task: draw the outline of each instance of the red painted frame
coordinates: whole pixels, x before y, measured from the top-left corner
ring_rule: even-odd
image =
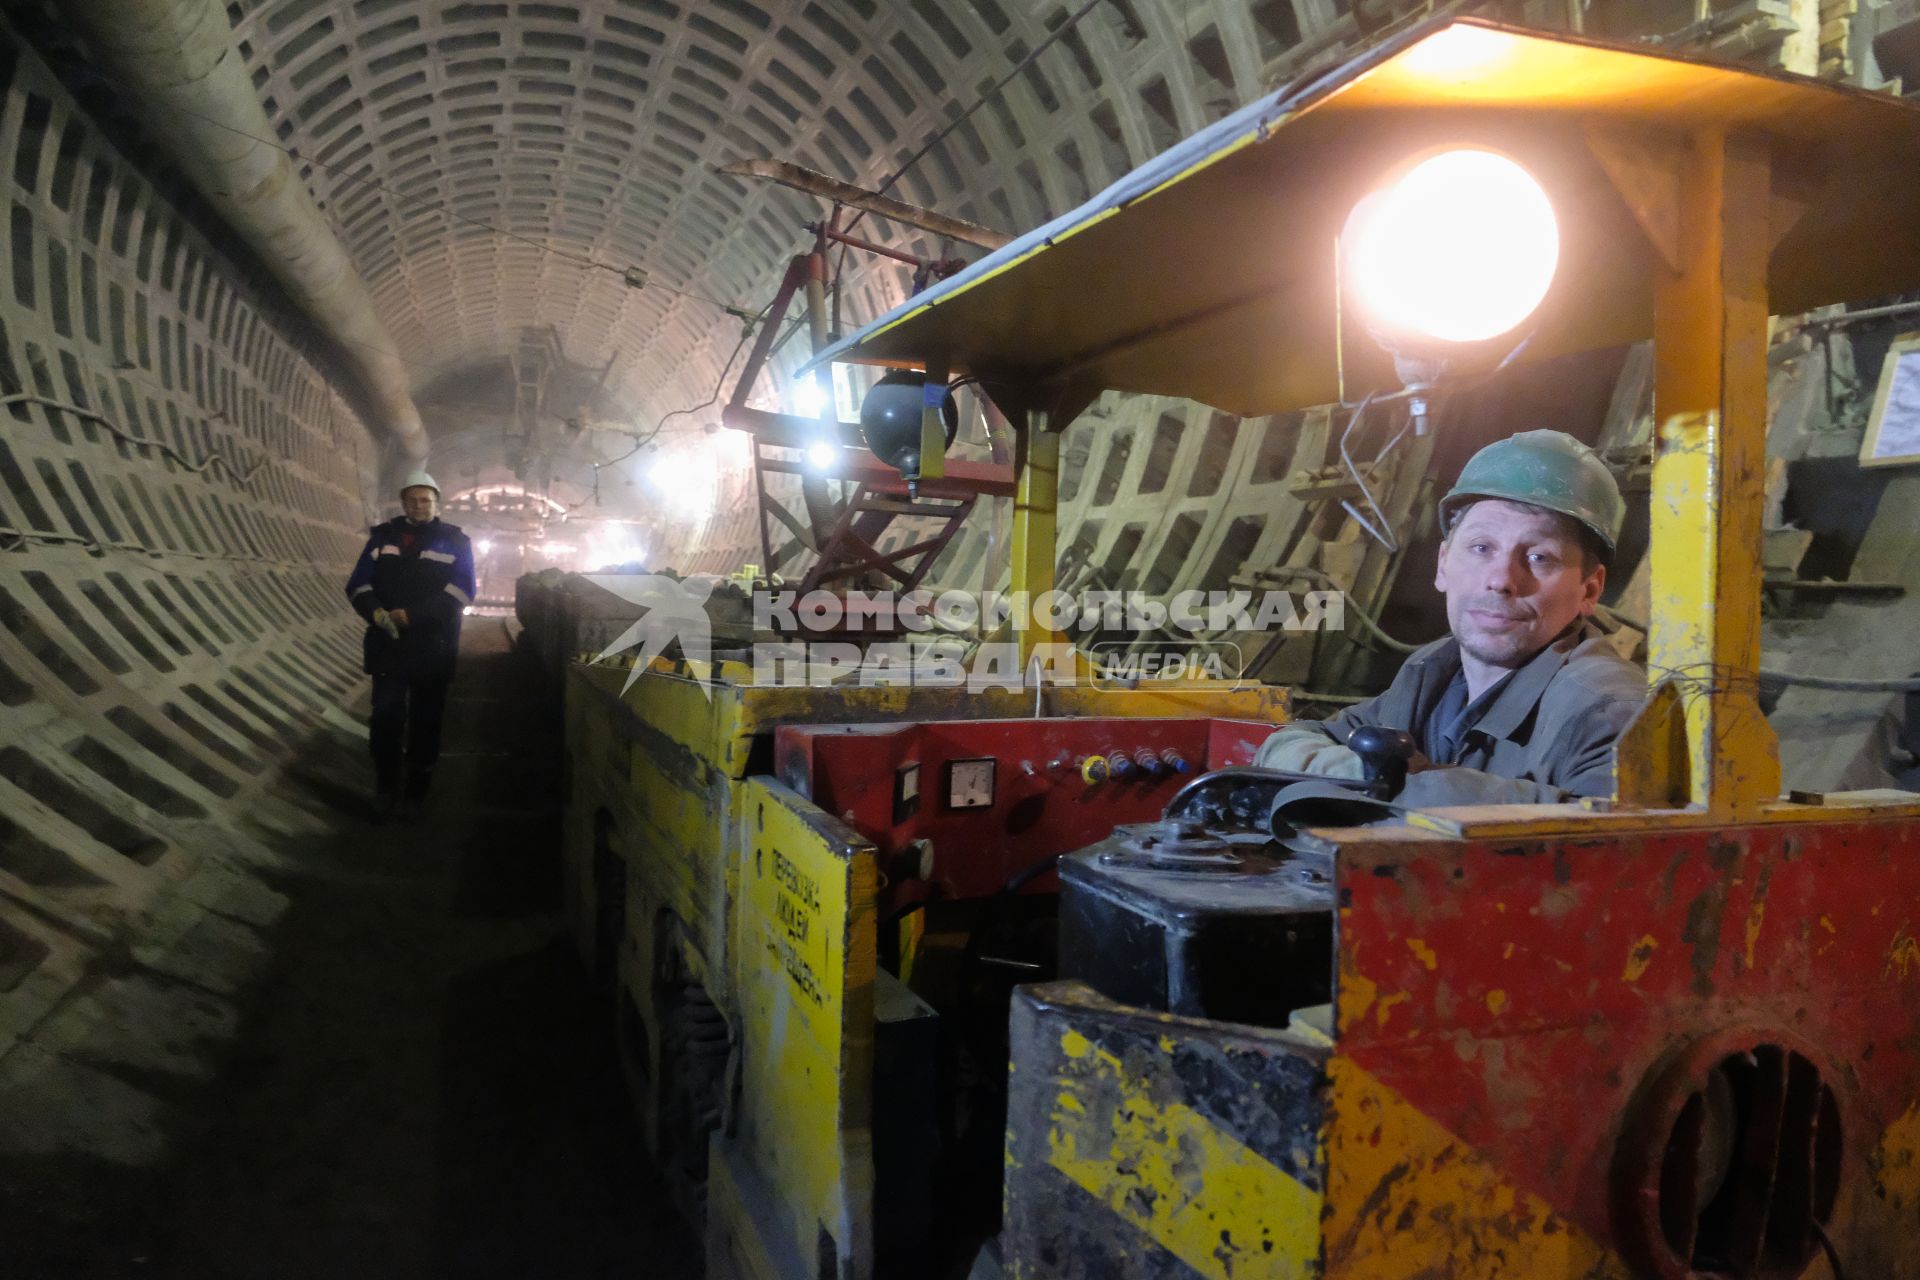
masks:
[[[775,768],[779,779],[874,842],[887,871],[916,839],[933,841],[931,886],[942,899],[986,897],[1042,859],[1086,847],[1109,836],[1117,824],[1155,821],[1178,788],[1207,770],[1247,763],[1274,727],[1263,723],[1208,719],[1075,718],[1051,720],[984,720],[925,723],[780,727],[775,734]],[[1078,773],[1083,757],[1144,749],[1174,752],[1194,766],[1190,773],[1088,785]],[[955,760],[996,758],[996,803],[989,809],[949,811],[943,805],[947,766]],[[916,760],[920,765],[920,812],[897,823],[893,820],[896,769]],[[906,891],[901,876],[890,870],[889,895]],[[1050,873],[1033,881],[1036,890],[1056,887]]]
[[[1920,1236],[1920,1205],[1901,1200],[1912,1173],[1888,1183],[1881,1149],[1891,1125],[1914,1122],[1920,1083],[1920,819],[1897,819],[1491,843],[1348,836],[1339,855],[1338,1051],[1595,1239],[1632,1256],[1637,1172],[1620,1166],[1623,1144],[1648,1146],[1647,1127],[1661,1123],[1660,1082],[1675,1063],[1744,1037],[1781,1042],[1812,1057],[1837,1095],[1844,1131],[1840,1197],[1831,1232],[1853,1275],[1915,1275],[1899,1244]],[[1914,1157],[1896,1140],[1892,1158],[1910,1163]]]

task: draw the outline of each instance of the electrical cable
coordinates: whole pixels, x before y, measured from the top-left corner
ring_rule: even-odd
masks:
[[[1103,0],[1088,0],[1068,17],[997,81],[978,95],[972,105],[951,120],[896,168],[874,192],[884,196],[913,167],[1012,81],[1036,62],[1040,55],[1068,33],[1086,16],[1100,4]],[[841,281],[844,275],[848,246],[843,245],[834,273],[833,291],[835,315],[838,311]],[[865,215],[866,209],[857,210],[843,231],[850,233]]]
[[[875,191],[883,196],[916,164],[990,100],[1001,92],[1014,78],[1023,73],[1046,51],[1100,4],[1104,0],[1089,0],[1067,18],[995,83],[980,94],[972,105],[952,120],[904,161]],[[867,211],[858,210],[846,229],[850,231]]]
[[[724,364],[713,391],[705,401],[667,413],[658,420],[650,432],[636,438],[634,444],[626,452],[614,458],[592,464],[594,472],[624,460],[657,437],[664,426],[671,419],[696,413],[717,403],[724,388],[727,376],[751,333],[750,329],[743,333]]]
[[[1822,676],[1761,668],[1757,673],[1757,682],[1763,686],[1792,686],[1827,691],[1855,693],[1881,693],[1920,692],[1920,676],[1897,678],[1855,678]],[[1647,622],[1602,605],[1610,617],[1620,625],[1645,634],[1651,634]],[[1679,671],[1669,671],[1671,675],[1685,679]]]
[[[1846,1280],[1846,1274],[1837,1250],[1823,1224],[1816,1218],[1811,1218],[1810,1223],[1812,1230],[1826,1257],[1834,1280]]]
[[[242,484],[248,483],[267,464],[264,459],[255,463],[242,475],[224,455],[214,453],[196,463],[165,442],[131,434],[100,413],[82,406],[30,393],[19,393],[0,396],[0,406],[18,403],[31,403],[66,412],[99,423],[118,439],[135,447],[160,451],[191,472],[202,473],[217,465],[225,468],[231,478]]]
[[[1349,597],[1344,600],[1344,613],[1354,615],[1361,623],[1363,629],[1369,633],[1384,647],[1393,652],[1412,654],[1423,646],[1398,640],[1385,632],[1376,618],[1353,602]],[[1304,566],[1282,566],[1262,572],[1274,576],[1290,576],[1302,578],[1318,583],[1327,590],[1344,591],[1337,582],[1324,571]]]
[[[612,466],[630,457],[655,439],[669,420],[698,412],[715,404],[724,390],[727,377],[754,329],[765,317],[772,307],[770,300],[743,329],[741,336],[724,364],[713,391],[704,402],[669,412],[657,420],[652,430],[642,435],[636,435],[633,445],[625,452],[614,457],[592,462],[590,467],[594,480],[594,491],[591,497],[564,508],[561,514],[562,520],[590,502],[598,504],[598,474],[603,468]]]
[[[1827,691],[1867,693],[1878,692],[1920,692],[1920,677],[1879,679],[1865,678],[1856,679],[1807,675],[1762,669],[1758,674],[1762,685],[1774,684],[1794,686]]]
[[[1339,440],[1338,449],[1343,464],[1375,518],[1371,521],[1349,500],[1342,500],[1341,508],[1390,554],[1398,554],[1400,547],[1390,522],[1372,493],[1349,453],[1348,442],[1363,419],[1366,409],[1374,402],[1374,395],[1370,392],[1352,412]],[[1401,428],[1378,453],[1370,465],[1377,466],[1389,456],[1411,427],[1413,419],[1411,413]]]

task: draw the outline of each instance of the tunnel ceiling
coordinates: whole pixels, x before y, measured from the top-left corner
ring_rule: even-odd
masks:
[[[739,0],[599,0],[583,3],[272,0],[233,7],[234,33],[280,142],[298,152],[300,170],[360,269],[405,361],[441,457],[450,431],[490,424],[474,400],[529,335],[550,329],[571,372],[592,374],[589,388],[549,414],[639,421],[706,399],[742,328],[719,304],[759,309],[821,206],[810,198],[715,172],[728,161],[772,155],[872,187],[1073,16],[1079,4],[1016,5],[1012,0],[838,0],[778,6]],[[1020,231],[1070,207],[1157,150],[1261,92],[1305,59],[1356,35],[1342,0],[1273,0],[1186,4],[1100,0],[1026,70],[906,173],[896,194],[1003,230]],[[890,307],[905,290],[905,268],[851,260],[844,300],[850,324]],[[577,441],[556,474],[581,469],[593,444]],[[897,241],[902,230],[868,220],[862,233]],[[649,274],[638,290],[622,280],[629,266]]]

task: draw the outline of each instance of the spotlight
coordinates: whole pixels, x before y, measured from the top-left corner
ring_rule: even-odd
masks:
[[[939,405],[944,437],[943,449],[951,446],[958,430],[958,407],[951,388],[937,384],[929,388],[924,373],[897,370],[882,377],[865,396],[860,409],[861,434],[872,454],[901,473],[908,480],[910,494],[915,493],[922,468],[922,423],[924,407],[933,402]]]
[[[1559,251],[1557,220],[1547,194],[1527,170],[1504,155],[1481,149],[1454,149],[1426,157],[1362,200],[1350,215],[1341,239],[1349,287],[1369,326],[1387,347],[1398,350],[1401,342],[1459,344],[1484,341],[1510,332],[1536,310],[1554,279]]]

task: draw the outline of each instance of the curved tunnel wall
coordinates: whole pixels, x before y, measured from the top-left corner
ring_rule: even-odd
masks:
[[[19,400],[0,408],[0,1027],[13,1034],[160,884],[189,875],[265,763],[296,741],[355,682],[355,628],[337,586],[369,515],[360,498],[375,450],[352,407],[329,388],[327,359],[267,283],[92,123],[47,69],[0,27],[0,170],[11,218],[0,273],[0,392],[90,407],[146,447],[70,411]],[[763,0],[240,0],[226,10],[262,105],[359,267],[419,386],[509,349],[529,327],[554,326],[572,363],[600,369],[647,418],[705,398],[741,330],[711,299],[753,307],[765,301],[816,206],[796,194],[715,173],[728,160],[772,154],[873,186],[1075,13],[1078,5],[908,0],[766,5]],[[913,167],[897,190],[904,198],[1016,232],[1069,208],[1163,148],[1361,37],[1345,0],[1107,0]],[[1107,581],[1161,591],[1216,585],[1243,562],[1282,563],[1302,535],[1303,508],[1286,483],[1325,424],[1303,416],[1240,421],[1196,405],[1110,396],[1066,437],[1060,546]],[[656,563],[721,572],[761,557],[748,480],[653,553]],[[900,300],[907,270],[883,262],[848,277],[846,319],[857,323]],[[969,586],[988,562],[993,513],[983,507],[937,571],[939,580]],[[868,221],[861,232],[902,248],[937,250],[916,234]],[[1505,9],[1557,24],[1565,6],[1516,0]],[[631,290],[618,267],[646,268],[653,283]]]
[[[375,449],[355,412],[331,390],[304,328],[269,287],[224,253],[169,191],[155,186],[86,116],[48,68],[0,26],[0,172],[10,224],[0,267],[0,1054],[61,998],[93,955],[116,944],[167,885],[214,875],[219,857],[249,839],[239,817],[253,783],[357,683],[358,623],[342,606],[339,583],[365,532],[359,459],[372,467]]]

